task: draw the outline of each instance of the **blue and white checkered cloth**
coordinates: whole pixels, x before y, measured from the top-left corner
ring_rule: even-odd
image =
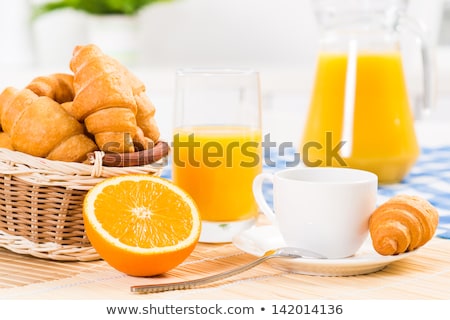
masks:
[[[426,199],[439,210],[440,218],[437,232],[437,236],[443,238],[450,239],[450,145],[445,147],[423,148],[420,157],[410,173],[401,183],[379,187],[379,200],[382,202],[395,195],[400,193],[416,195],[420,196]]]
[[[378,203],[380,204],[386,201],[395,195],[400,193],[420,196],[426,199],[437,208],[440,216],[439,224],[436,236],[443,238],[450,239],[450,146],[443,146],[441,147],[430,147],[422,148],[421,153],[418,160],[407,177],[400,183],[380,186],[378,190]],[[278,154],[274,152],[265,155],[266,159],[263,170],[266,172],[274,172],[299,163],[295,148],[285,148],[283,154]],[[272,206],[272,185],[266,185],[263,190],[268,203]],[[162,171],[162,177],[170,179],[171,175],[170,164]]]

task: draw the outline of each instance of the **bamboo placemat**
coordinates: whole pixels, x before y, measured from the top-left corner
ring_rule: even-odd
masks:
[[[415,254],[389,265],[383,270],[372,274],[347,277],[325,277],[302,275],[279,270],[267,263],[261,265],[244,273],[201,288],[144,295],[133,294],[128,290],[131,285],[184,280],[212,274],[250,261],[255,258],[239,250],[232,244],[217,245],[199,244],[190,257],[182,264],[165,275],[151,278],[139,278],[127,276],[113,269],[103,261],[83,262],[56,262],[12,253],[4,249],[0,249],[0,299],[168,299],[172,300],[193,299],[370,299],[450,299],[450,240],[435,238]]]

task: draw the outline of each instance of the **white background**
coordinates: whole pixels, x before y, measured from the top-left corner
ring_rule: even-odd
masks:
[[[130,67],[146,84],[149,95],[157,106],[157,117],[164,134],[170,135],[171,113],[173,105],[174,73],[177,68],[197,66],[250,67],[260,71],[263,95],[263,105],[268,126],[277,126],[280,139],[297,141],[313,82],[318,31],[311,5],[313,0],[174,0],[174,2],[158,4],[147,7],[138,15],[139,25],[139,55],[138,64]],[[69,71],[68,65],[74,46],[86,42],[86,14],[70,10],[61,10],[46,15],[31,23],[29,17],[31,3],[38,3],[44,0],[0,0],[0,35],[2,42],[0,53],[0,84],[2,88],[11,85],[18,87],[24,86],[35,76],[47,73]],[[450,121],[450,48],[438,42],[443,12],[444,0],[411,0],[408,12],[426,26],[430,41],[435,45],[436,86],[438,107],[431,117],[438,121]],[[420,91],[420,62],[417,56],[418,52],[412,48],[405,60],[411,88],[412,100]]]

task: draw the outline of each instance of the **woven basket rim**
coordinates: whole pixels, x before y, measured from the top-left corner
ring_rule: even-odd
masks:
[[[110,167],[102,166],[102,159],[103,155],[100,151],[95,153],[95,163],[91,164],[59,161],[36,157],[28,154],[3,148],[0,148],[0,174],[7,175],[12,175],[28,183],[39,185],[55,185],[77,190],[88,190],[94,185],[106,178],[126,174],[159,174],[165,166],[167,157],[148,165],[128,167]]]

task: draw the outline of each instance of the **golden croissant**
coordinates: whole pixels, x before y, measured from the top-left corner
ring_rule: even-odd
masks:
[[[159,139],[160,135],[159,129],[157,125],[154,117],[155,113],[155,107],[146,94],[146,89],[144,84],[132,73],[127,69],[123,67],[123,71],[127,77],[132,88],[134,97],[137,107],[137,111],[136,118],[137,124],[146,138],[151,140],[152,143],[156,143]]]
[[[2,117],[4,106],[8,105],[13,98],[15,98],[16,94],[17,94],[18,90],[12,87],[8,87],[4,89],[0,95],[0,128],[1,128],[3,132],[4,130],[2,126]]]
[[[8,105],[11,100],[15,97],[17,91],[15,88],[9,87],[5,89],[4,89],[2,93],[0,95],[0,148],[4,148],[12,150],[14,150],[11,139],[10,135],[6,132],[4,132],[1,124],[1,120],[3,108],[4,105]]]
[[[159,132],[153,117],[154,109],[149,100],[143,97],[145,89],[142,84],[128,72],[126,68],[116,60],[103,53],[97,46],[96,45],[76,46],[69,66],[74,73],[74,79],[73,83],[75,96],[70,110],[79,121],[84,121],[88,132],[95,136],[95,140],[100,149],[107,152],[132,152],[142,148],[147,149],[148,139],[156,142],[159,137]]]
[[[46,96],[54,100],[59,103],[63,103],[72,101],[74,97],[73,84],[73,75],[64,73],[57,73],[44,76],[39,76],[34,79],[25,87],[31,90],[39,96]]]
[[[84,129],[83,125],[65,111],[58,102],[46,96],[39,96],[29,89],[25,89],[19,90],[12,87],[8,87],[0,94],[1,108],[1,122],[3,131],[9,135],[13,149],[22,152],[38,157],[42,157],[54,160],[80,162],[84,161],[88,153],[97,150],[96,144],[84,134]]]
[[[438,211],[426,200],[418,196],[402,195],[397,195],[378,207],[372,214],[369,220],[369,229],[374,249],[381,255],[393,255],[415,250],[429,241],[433,236],[437,228],[439,217]]]

